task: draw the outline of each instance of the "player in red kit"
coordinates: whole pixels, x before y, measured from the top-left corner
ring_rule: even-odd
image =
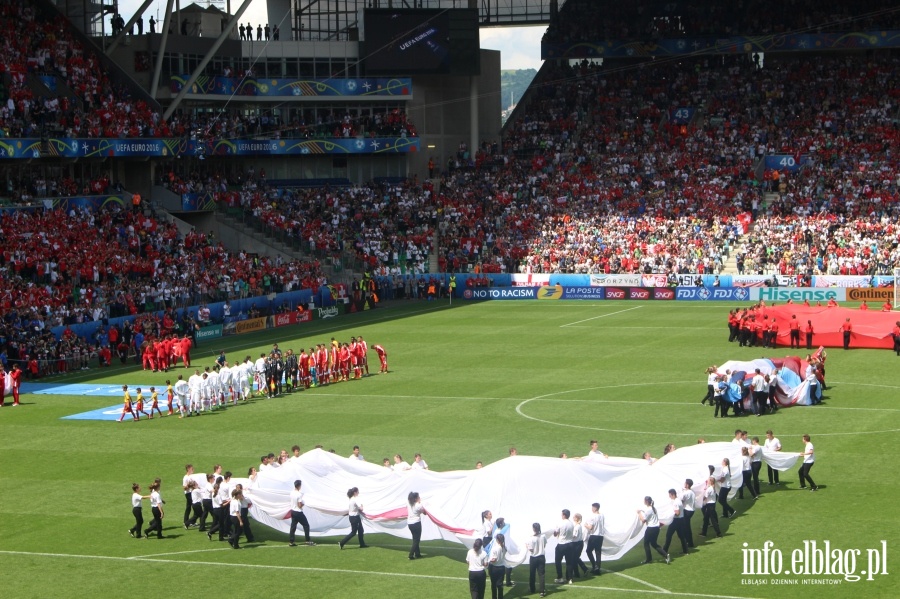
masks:
[[[183,362],[185,368],[190,368],[191,363],[190,354],[190,350],[192,346],[192,342],[190,337],[186,336],[179,341],[181,348],[181,354]]]
[[[309,357],[305,350],[301,349],[298,360],[300,375],[300,381],[303,386],[308,389],[310,385],[309,380],[310,380],[309,365]]]
[[[360,365],[362,369],[364,369],[366,377],[369,375],[368,362],[367,358],[368,346],[365,340],[360,336],[357,339],[358,345],[362,346],[361,347],[360,354],[362,361]]]
[[[381,366],[380,367],[380,373],[388,373],[387,354],[385,349],[380,344],[376,344],[372,346],[376,352],[379,358]]]
[[[357,339],[354,355],[355,359],[354,373],[354,377],[357,379],[362,378],[362,372],[365,355],[364,354],[366,346]]]
[[[349,378],[350,364],[350,350],[347,343],[342,343],[340,350],[339,365],[341,380],[346,382]]]
[[[23,372],[20,368],[18,364],[14,364],[10,375],[12,386],[13,406],[19,406],[19,391],[21,383],[22,373]]]

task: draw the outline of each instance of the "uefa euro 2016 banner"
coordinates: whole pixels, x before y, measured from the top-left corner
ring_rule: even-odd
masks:
[[[354,78],[292,79],[266,78],[240,78],[217,76],[201,76],[191,87],[189,94],[210,95],[274,97],[356,97],[387,96],[398,99],[412,99],[412,78],[376,78],[358,79]],[[173,75],[170,79],[170,90],[176,94],[182,90],[191,75]]]
[[[124,139],[102,138],[51,138],[43,145],[40,139],[30,138],[13,139],[7,138],[0,140],[0,160],[31,159],[50,157],[75,158],[139,157],[144,158],[227,156],[257,156],[359,154],[395,154],[418,152],[420,145],[419,137],[375,138],[276,139],[223,139],[211,141],[203,141],[184,138],[142,138]]]

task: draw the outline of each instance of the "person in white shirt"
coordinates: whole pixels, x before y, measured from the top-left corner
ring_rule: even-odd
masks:
[[[199,486],[199,491],[202,510],[199,531],[204,533],[207,529],[207,519],[212,513],[212,493],[214,485],[214,474],[206,474],[206,483]]]
[[[410,464],[402,459],[402,456],[399,454],[395,454],[394,459],[394,464],[391,468],[396,472],[401,472],[410,470],[411,468]]]
[[[289,461],[299,461],[301,458],[301,450],[299,446],[300,445],[294,445],[291,450],[292,451],[292,455],[289,459]]]
[[[575,513],[572,518],[573,522],[573,536],[572,547],[570,550],[574,560],[574,578],[580,578],[582,572],[585,576],[589,570],[581,558],[585,545],[586,532],[582,522],[582,517],[580,513]]]
[[[202,380],[199,370],[195,370],[195,373],[189,377],[188,381],[189,393],[189,417],[195,414],[199,416],[202,406],[201,386]]]
[[[246,356],[244,363],[241,365],[240,374],[240,391],[243,400],[248,400],[252,393],[252,380],[254,369],[254,365],[250,356]]]
[[[503,599],[504,593],[503,581],[506,570],[505,562],[506,550],[505,538],[502,533],[498,533],[495,537],[491,547],[489,558],[489,568],[488,572],[491,583],[492,599]]]
[[[715,366],[711,366],[706,369],[707,379],[707,393],[701,401],[702,405],[709,401],[711,406],[714,404],[715,386],[718,379],[718,374]]]
[[[351,526],[351,531],[339,543],[339,549],[343,549],[347,542],[349,542],[354,536],[358,536],[360,548],[364,548],[368,547],[364,541],[364,534],[361,517],[363,506],[359,499],[359,490],[356,486],[348,490],[347,495],[349,500],[348,515]]]
[[[192,464],[186,464],[185,469],[186,473],[183,477],[183,488],[186,503],[183,520],[184,527],[187,529],[189,527],[192,508],[192,500],[191,493],[192,489],[194,468]]]
[[[410,468],[415,469],[427,470],[428,466],[422,457],[420,453],[416,453],[414,456],[414,461]]]
[[[644,506],[637,510],[638,516],[642,524],[646,525],[645,533],[643,543],[646,558],[643,564],[647,564],[652,563],[652,557],[651,548],[654,549],[664,557],[667,564],[670,562],[670,556],[658,545],[658,539],[660,528],[660,524],[655,506],[652,497],[645,495],[644,502]]]
[[[222,394],[221,390],[219,373],[215,371],[210,371],[207,366],[207,380],[209,397],[212,407],[224,407],[224,402],[221,401]]]
[[[763,446],[765,452],[776,452],[781,451],[782,447],[779,439],[775,437],[771,429],[766,431],[766,439]],[[767,465],[768,483],[770,485],[779,485],[779,471]]]
[[[219,372],[219,378],[221,389],[226,401],[230,399],[233,405],[238,400],[234,388],[234,380],[236,369],[229,366],[227,360],[220,369]]]
[[[723,513],[723,518],[728,518],[736,512],[728,503],[728,498],[732,485],[732,475],[729,458],[724,458],[722,462],[722,470],[718,480],[720,485],[719,494],[719,502],[722,507]]]
[[[569,557],[574,530],[574,526],[570,520],[570,511],[564,508],[561,513],[562,515],[562,520],[553,533],[557,539],[557,543],[555,551],[555,561],[557,577],[554,582],[558,584],[564,584],[568,581],[572,581],[574,570],[574,560]],[[565,557],[566,561],[566,577],[563,579],[562,562]]]
[[[290,497],[291,513],[291,524],[289,536],[289,546],[296,546],[294,541],[296,529],[298,524],[302,526],[304,533],[306,545],[313,546],[316,544],[310,540],[310,528],[308,520],[303,512],[304,504],[304,494],[301,490],[302,485],[302,481],[298,479],[294,481],[294,489],[291,493]]]
[[[142,500],[145,499],[150,498],[150,496],[144,496],[140,494],[140,485],[135,482],[132,486],[133,493],[131,498],[132,508],[132,513],[135,519],[135,524],[129,531],[130,535],[135,538],[142,538],[142,527],[144,522],[142,512]]]
[[[669,498],[672,505],[674,517],[672,522],[666,532],[666,538],[663,547],[663,551],[668,554],[673,535],[677,534],[678,538],[681,543],[683,554],[688,554],[688,548],[687,539],[684,530],[685,520],[683,503],[675,489],[670,489],[668,492]]]
[[[412,537],[412,544],[409,553],[409,560],[421,558],[421,555],[419,546],[422,532],[421,515],[425,510],[422,505],[420,496],[418,492],[410,492],[408,496],[408,507],[407,524]]]
[[[762,415],[765,409],[768,393],[768,385],[759,368],[757,368],[751,382],[751,387],[753,395],[753,400],[751,406],[751,410],[757,417]]]
[[[492,513],[490,510],[486,510],[481,513],[481,530],[482,546],[486,547],[491,543],[494,526]]]
[[[800,469],[800,488],[805,489],[807,480],[812,491],[817,491],[818,487],[809,475],[809,473],[815,462],[815,454],[813,445],[808,434],[804,434],[802,437],[805,445],[803,453],[799,454],[803,457],[803,462]]]
[[[762,448],[759,443],[759,438],[755,436],[751,439],[751,445],[749,449],[751,460],[751,473],[753,484],[757,497],[760,496],[760,488],[759,475],[762,464]]]
[[[187,412],[189,407],[188,402],[188,398],[190,393],[190,389],[187,381],[184,380],[182,375],[178,375],[178,379],[174,385],[173,390],[178,398],[179,409],[180,413],[179,418],[183,418]]]
[[[608,458],[608,455],[599,450],[598,446],[598,442],[595,440],[590,440],[590,450],[587,457],[597,458],[601,457],[604,458]]]
[[[601,575],[601,554],[604,537],[604,521],[603,516],[600,512],[600,504],[596,502],[592,504],[592,512],[585,521],[584,525],[588,533],[587,544],[587,553],[591,566],[591,573]]]
[[[779,406],[777,398],[778,384],[778,375],[777,371],[774,371],[765,377],[768,384],[768,409],[773,413],[777,412]]]
[[[683,530],[686,542],[689,548],[693,548],[694,546],[691,524],[691,519],[695,511],[695,507],[697,499],[692,488],[693,484],[692,479],[686,479],[683,489],[680,496],[684,510],[684,515]]]
[[[150,498],[153,517],[149,527],[144,532],[145,536],[149,537],[152,532],[156,532],[159,539],[164,538],[162,534],[162,521],[164,517],[163,501],[159,492],[160,486],[159,482],[155,482],[150,485]]]
[[[211,401],[212,397],[211,388],[211,381],[207,372],[202,372],[200,380],[200,393],[202,401],[202,410],[212,409],[212,405]]]
[[[265,375],[266,363],[266,359],[265,354],[261,354],[259,359],[256,360],[255,364],[254,373],[257,384],[257,393],[262,394],[268,391],[266,388],[266,379]]]
[[[539,523],[533,523],[533,536],[526,541],[526,549],[528,552],[530,561],[529,568],[529,587],[531,593],[535,593],[537,588],[541,598],[545,596],[545,574],[546,558],[545,554],[546,544],[546,539],[541,531],[541,527]],[[537,578],[538,586],[536,587],[536,579]]]
[[[707,481],[707,486],[703,493],[703,500],[702,511],[704,518],[700,537],[706,537],[709,525],[711,524],[718,537],[722,537],[715,508],[718,497],[716,489],[716,477],[710,476]]]
[[[360,452],[360,447],[357,445],[353,445],[352,452],[350,456],[348,456],[349,459],[361,461],[365,461],[364,457]]]
[[[758,499],[758,495],[753,484],[752,477],[752,458],[750,452],[750,448],[746,447],[742,447],[742,484],[739,490],[738,499],[744,499],[744,489],[748,489],[754,500]]]
[[[243,499],[243,495],[241,490],[235,488],[231,493],[231,499],[229,503],[229,510],[231,521],[231,535],[229,538],[229,544],[235,549],[240,549],[239,542],[240,537],[243,532],[243,520],[241,510],[241,503]]]
[[[482,550],[483,544],[481,539],[475,539],[472,549],[467,552],[466,559],[468,567],[468,571],[470,594],[472,599],[483,599],[485,594],[486,580],[485,568],[488,561],[488,555]]]

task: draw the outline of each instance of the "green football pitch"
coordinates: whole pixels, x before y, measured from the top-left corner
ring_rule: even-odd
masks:
[[[790,349],[741,348],[727,342],[726,304],[529,301],[498,301],[479,303],[400,302],[375,311],[207,342],[193,352],[195,365],[208,366],[222,348],[233,358],[259,354],[276,341],[286,350],[359,334],[389,350],[390,373],[269,399],[262,399],[194,419],[161,418],[139,423],[60,419],[118,403],[119,397],[24,395],[22,407],[0,409],[0,593],[11,598],[258,596],[432,598],[469,596],[463,546],[445,542],[424,542],[425,560],[407,561],[408,541],[382,534],[366,537],[371,549],[338,551],[337,538],[317,538],[318,546],[289,548],[284,534],[256,525],[257,542],[238,552],[180,525],[182,468],[188,461],[205,473],[217,462],[240,477],[266,453],[299,444],[304,451],[318,444],[346,456],[357,443],[369,460],[421,452],[433,470],[467,469],[504,458],[512,445],[526,455],[584,455],[592,438],[610,455],[638,457],[646,450],[659,458],[665,445],[730,440],[736,427],[760,437],[771,427],[788,451],[802,451],[801,434],[811,434],[818,458],[813,476],[822,489],[817,493],[799,491],[796,471],[783,473],[781,487],[762,486],[762,501],[737,500],[738,518],[723,521],[723,539],[701,539],[692,555],[643,566],[640,546],[605,566],[605,574],[570,586],[548,585],[548,596],[601,597],[900,597],[900,574],[893,560],[899,541],[891,458],[900,430],[899,357],[886,350],[829,350],[825,405],[784,409],[772,416],[714,419],[710,408],[699,404],[706,390],[705,367],[728,360],[791,355]],[[786,557],[812,540],[840,550],[843,565],[859,550],[856,574],[867,568],[867,550],[887,547],[886,564],[871,580],[850,582],[839,576],[746,576],[743,571],[744,548],[760,548],[770,540]],[[147,484],[160,476],[169,508],[164,539],[134,540],[129,535],[131,482]],[[170,374],[142,372],[130,365],[76,372],[50,382],[161,385]],[[527,567],[516,568],[507,597],[528,596]]]

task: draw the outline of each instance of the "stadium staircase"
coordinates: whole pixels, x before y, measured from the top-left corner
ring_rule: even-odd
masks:
[[[248,237],[269,250],[261,253],[273,256],[281,255],[286,261],[305,261],[318,260],[322,271],[330,283],[349,283],[358,275],[353,268],[348,266],[354,264],[355,256],[346,252],[340,257],[314,255],[303,249],[303,244],[300,239],[274,236],[271,232],[266,230],[262,222],[258,220],[247,220],[233,210],[225,210],[225,206],[215,212],[215,218],[219,226],[219,239]],[[229,234],[229,228],[233,234]]]

